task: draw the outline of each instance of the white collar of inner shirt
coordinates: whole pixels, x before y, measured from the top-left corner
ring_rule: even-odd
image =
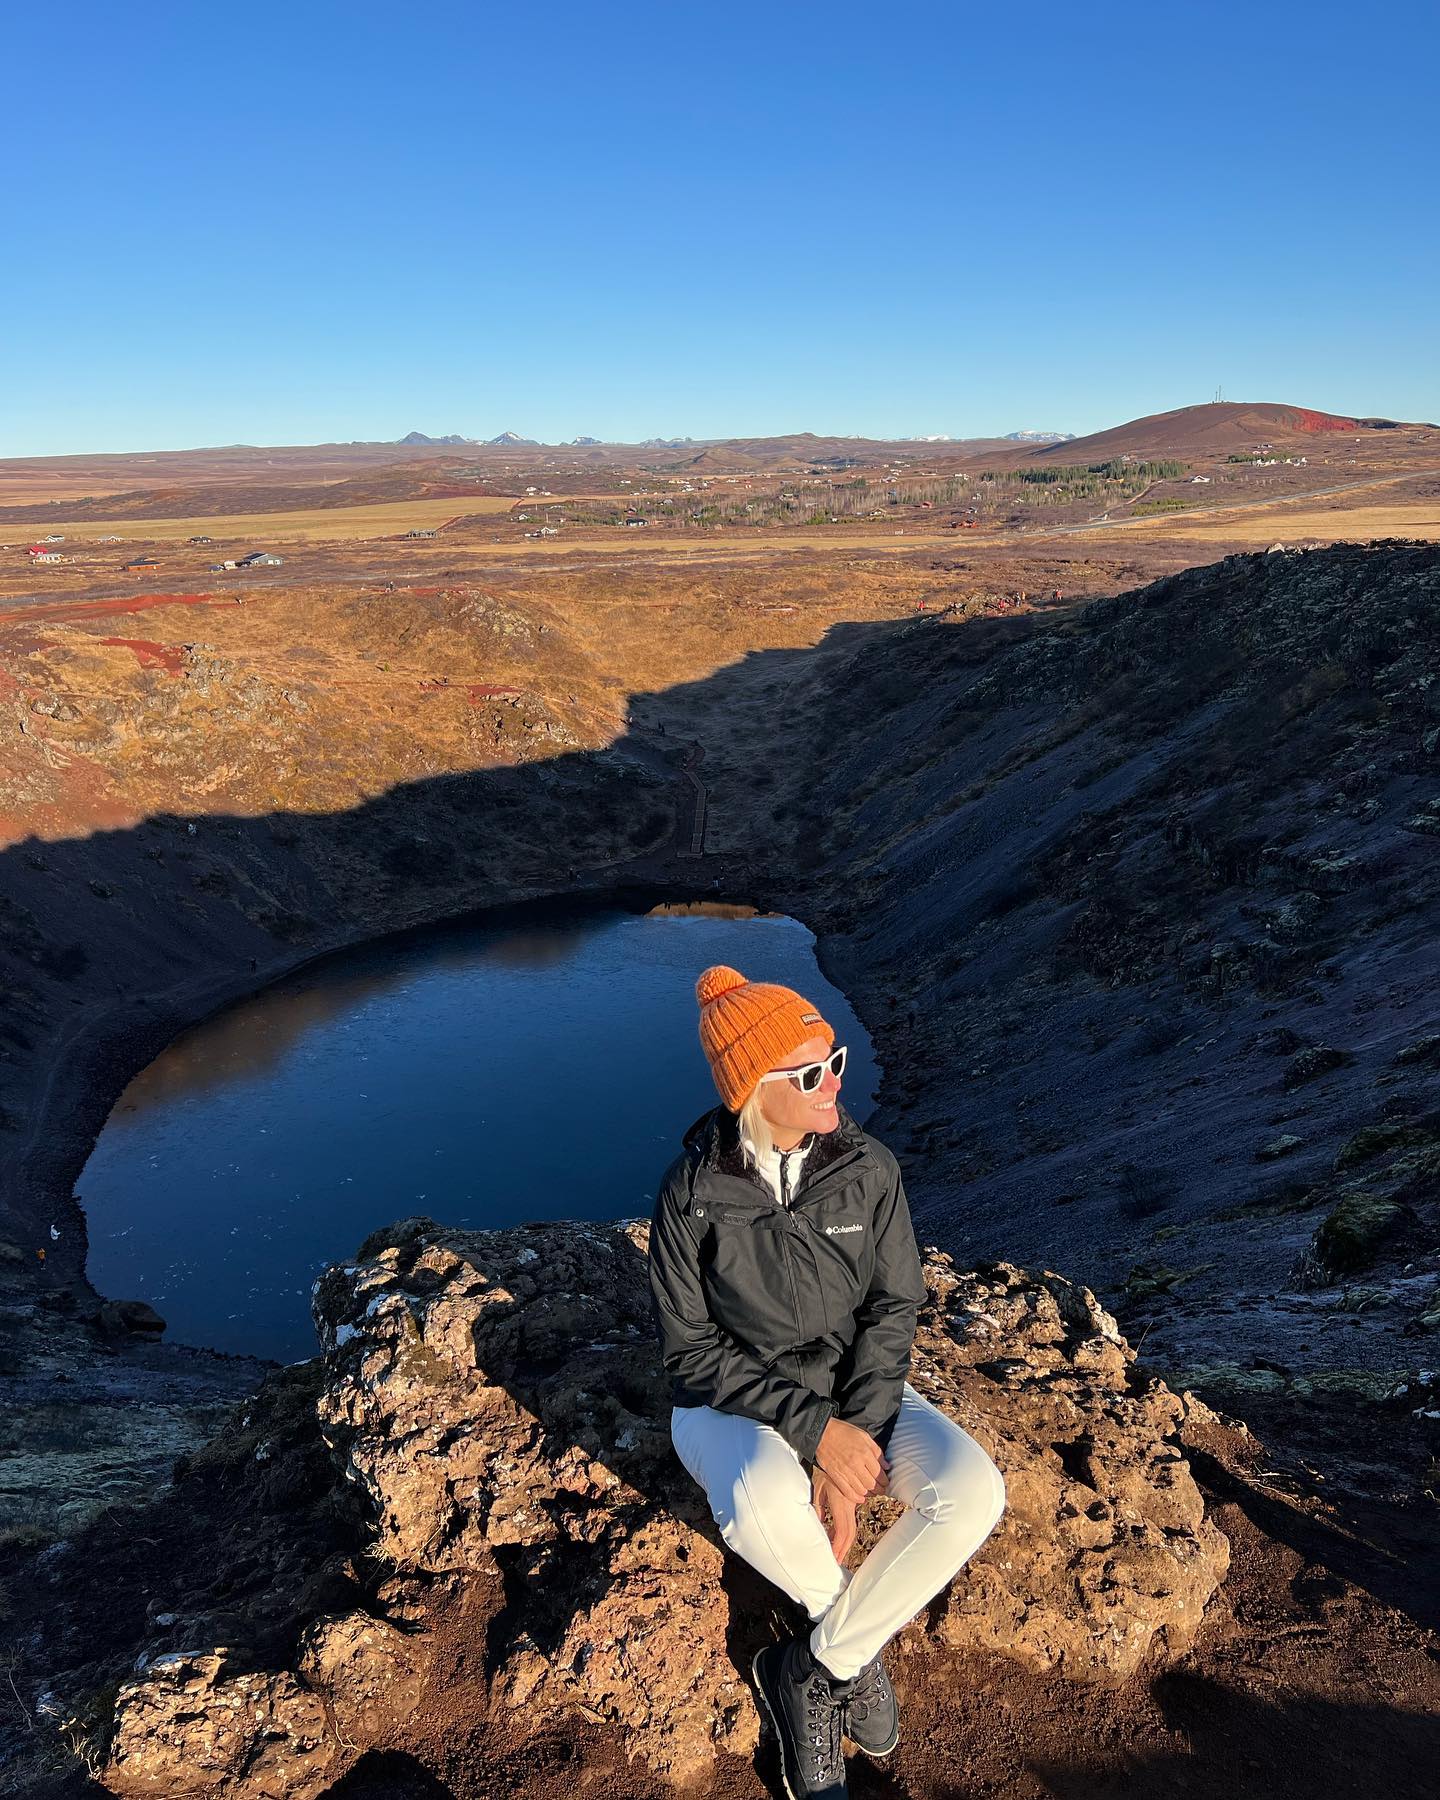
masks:
[[[814,1144],[814,1134],[807,1134],[807,1139],[792,1149],[783,1152],[773,1147],[767,1155],[760,1153],[753,1140],[748,1137],[742,1137],[743,1148],[756,1162],[761,1171],[765,1173],[778,1201],[782,1158],[802,1161]],[[788,1171],[795,1171],[798,1162],[787,1161],[785,1165]],[[794,1191],[793,1172],[790,1191]]]

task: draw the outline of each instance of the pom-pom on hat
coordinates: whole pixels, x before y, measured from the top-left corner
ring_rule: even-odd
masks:
[[[738,1112],[752,1094],[762,1076],[787,1060],[806,1040],[818,1034],[834,1043],[834,1031],[814,1006],[795,991],[782,985],[750,982],[738,971],[724,964],[708,967],[696,981],[700,1040],[722,1102],[732,1112]]]

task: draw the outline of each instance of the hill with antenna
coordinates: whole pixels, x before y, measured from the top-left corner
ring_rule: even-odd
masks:
[[[1043,446],[1032,453],[1038,460],[1099,461],[1127,454],[1137,458],[1186,457],[1220,457],[1266,445],[1306,449],[1321,435],[1395,429],[1399,422],[1380,418],[1353,418],[1294,405],[1219,401],[1147,416],[1060,444]]]

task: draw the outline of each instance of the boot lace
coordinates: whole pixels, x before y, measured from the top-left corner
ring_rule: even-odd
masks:
[[[826,1785],[837,1780],[843,1765],[841,1750],[840,1713],[831,1693],[829,1681],[823,1673],[815,1673],[805,1685],[804,1692],[808,1743],[814,1759],[817,1785]]]
[[[851,1714],[861,1720],[867,1718],[871,1709],[888,1705],[893,1697],[883,1664],[878,1656],[860,1671],[847,1703]]]

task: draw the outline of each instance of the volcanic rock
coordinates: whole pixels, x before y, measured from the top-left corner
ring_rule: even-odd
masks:
[[[102,1329],[113,1334],[129,1332],[148,1337],[157,1337],[164,1333],[167,1323],[148,1303],[136,1300],[105,1301],[98,1309],[98,1322]]]
[[[1368,1193],[1356,1191],[1347,1195],[1324,1219],[1315,1234],[1314,1251],[1324,1269],[1333,1275],[1358,1272],[1372,1265],[1384,1240],[1399,1228],[1409,1215],[1406,1208],[1391,1201]]]
[[[1348,1052],[1331,1046],[1317,1045],[1300,1051],[1287,1066],[1283,1079],[1284,1088],[1289,1091],[1352,1061],[1353,1057]]]
[[[257,1668],[241,1648],[192,1645],[138,1669],[118,1691],[103,1784],[119,1796],[219,1796],[319,1796],[364,1752],[392,1743],[438,1665],[428,1619],[459,1594],[492,1593],[484,1669],[466,1667],[475,1713],[537,1735],[580,1719],[612,1729],[628,1754],[680,1783],[706,1779],[720,1753],[749,1754],[759,1725],[742,1671],[753,1648],[774,1633],[777,1593],[725,1555],[703,1497],[670,1449],[668,1387],[655,1355],[646,1278],[646,1225],[561,1223],[494,1232],[449,1231],[420,1218],[373,1236],[353,1263],[330,1268],[316,1285],[314,1311],[326,1357],[318,1411],[338,1480],[369,1514],[372,1556],[392,1572],[369,1610],[316,1616],[299,1629],[290,1668]],[[903,1690],[905,1657],[985,1653],[1086,1681],[1113,1681],[1186,1649],[1228,1564],[1228,1543],[1208,1520],[1178,1440],[1181,1426],[1207,1409],[1138,1374],[1132,1352],[1089,1292],[1053,1274],[999,1264],[968,1273],[934,1249],[925,1254],[929,1294],[917,1334],[911,1381],[982,1443],[1006,1476],[1009,1506],[998,1528],[938,1603],[900,1635],[895,1668]],[[880,1499],[865,1509],[862,1549],[899,1513],[895,1503]]]

